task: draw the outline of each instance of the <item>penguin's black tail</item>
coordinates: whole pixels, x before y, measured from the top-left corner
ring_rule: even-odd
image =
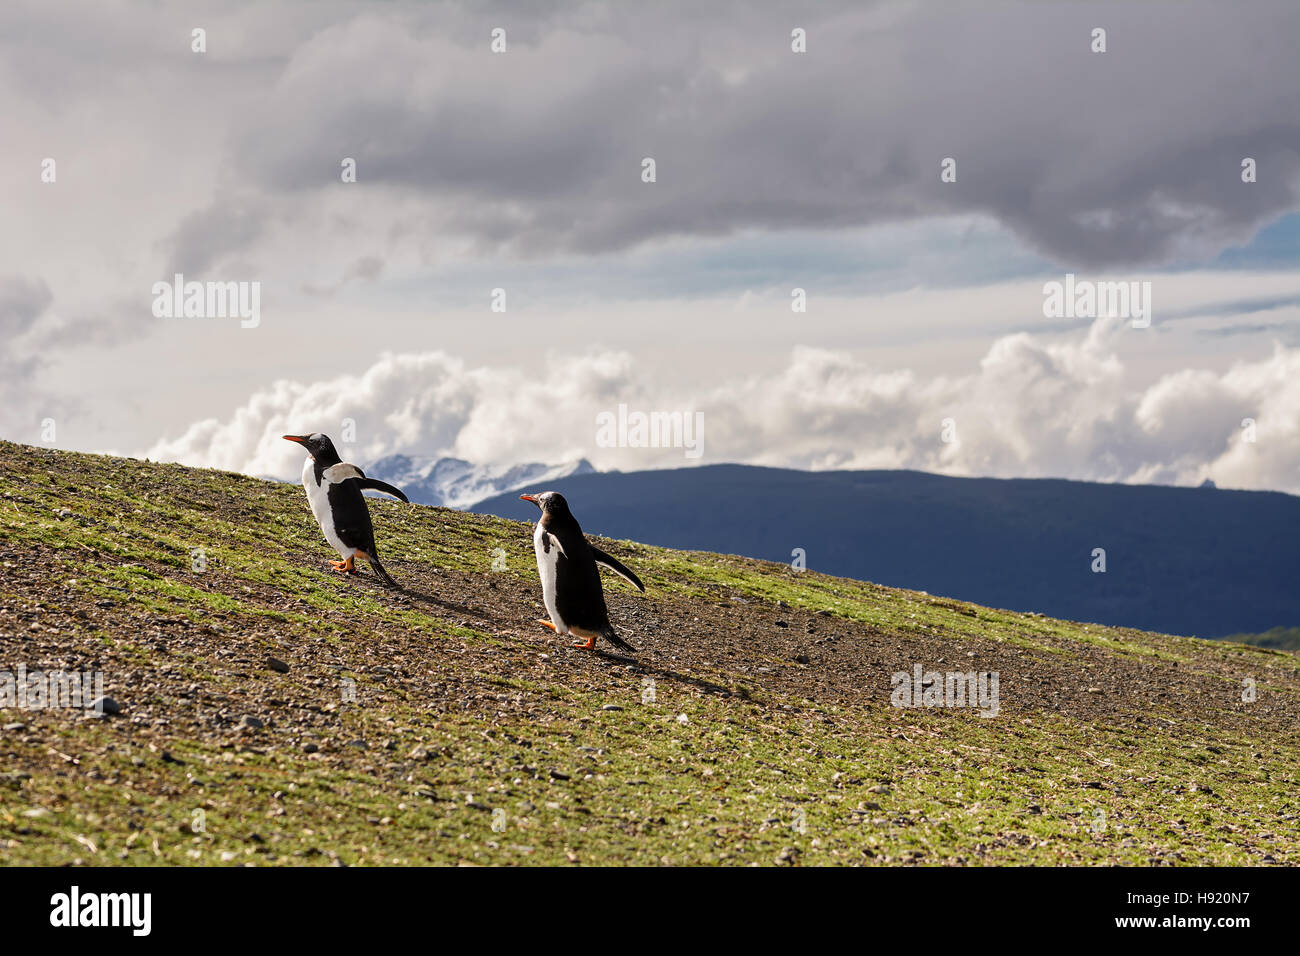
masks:
[[[400,589],[401,587],[388,573],[383,567],[375,553],[369,551],[367,558],[371,566],[378,578],[385,583],[388,587]]]
[[[634,652],[635,648],[620,637],[614,632],[611,627],[602,634],[610,643],[623,650],[629,652]]]

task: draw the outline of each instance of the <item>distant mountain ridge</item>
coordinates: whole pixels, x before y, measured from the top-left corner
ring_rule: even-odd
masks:
[[[551,484],[566,495],[585,531],[675,548],[736,554],[790,564],[800,548],[810,569],[1010,609],[1081,621],[1128,626],[1191,636],[1217,637],[1300,625],[1300,497],[1280,493],[1182,487],[1106,484],[1046,479],[955,478],[910,471],[800,471],[740,465],[714,465],[671,470],[570,475]],[[496,496],[476,503],[469,510],[527,520],[536,510],[510,496]],[[1105,572],[1094,572],[1097,548],[1105,551]]]
[[[551,482],[559,479],[596,473],[596,469],[585,459],[554,465],[531,463],[502,467],[478,466],[461,459],[449,457],[439,458],[393,454],[379,459],[364,470],[368,476],[388,482],[402,489],[413,502],[463,509],[477,501],[531,484]]]

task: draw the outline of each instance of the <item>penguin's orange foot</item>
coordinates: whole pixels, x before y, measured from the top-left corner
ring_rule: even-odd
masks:
[[[358,573],[354,566],[354,556],[349,556],[345,561],[329,561],[334,570],[347,573],[354,574]]]
[[[343,570],[345,566],[345,561],[336,561],[330,560],[329,562],[331,566],[334,570],[339,571]]]
[[[585,642],[575,642],[572,646],[576,648],[587,649],[594,649],[596,638],[594,635]]]
[[[558,633],[558,632],[555,626],[551,621],[547,620],[540,620],[539,618],[538,622],[552,631]]]

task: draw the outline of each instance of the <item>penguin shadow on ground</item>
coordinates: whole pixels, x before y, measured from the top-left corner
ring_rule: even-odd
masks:
[[[401,582],[395,587],[387,586],[375,576],[359,570],[348,576],[355,585],[364,587],[380,596],[389,596],[400,604],[404,599],[434,607],[461,615],[474,617],[487,621],[494,621],[493,617],[484,611],[464,604],[438,598]]]
[[[613,652],[597,648],[582,653],[590,654],[610,663],[632,666],[640,674],[662,680],[692,687],[706,694],[720,696],[732,696],[736,693],[733,689],[706,679],[683,673],[649,663],[640,657],[622,652]],[[379,592],[444,610],[490,622],[495,626],[502,623],[498,617],[478,608],[436,597],[407,585],[401,585],[397,588],[388,588],[376,579],[365,576],[366,586]],[[578,653],[580,649],[573,648],[574,653]]]
[[[705,679],[651,664],[625,653],[610,652],[597,648],[589,652],[610,662],[632,666],[638,674],[652,677],[658,680],[690,686],[706,694],[718,696],[734,696],[735,690]]]
[[[396,589],[386,588],[376,582],[375,586],[377,590],[391,594],[397,597],[407,598],[414,602],[427,605],[464,616],[468,616],[495,623],[495,618],[483,610],[453,601],[442,599],[435,596],[404,585]]]

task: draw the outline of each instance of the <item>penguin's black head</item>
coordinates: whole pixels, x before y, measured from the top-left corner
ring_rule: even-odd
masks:
[[[541,509],[544,515],[548,514],[558,517],[570,516],[569,508],[565,499],[559,492],[547,492],[537,495],[521,495],[519,499],[533,502]]]
[[[313,433],[308,435],[288,435],[282,436],[284,439],[302,444],[316,461],[326,466],[340,462],[341,460],[330,438],[322,433]]]

